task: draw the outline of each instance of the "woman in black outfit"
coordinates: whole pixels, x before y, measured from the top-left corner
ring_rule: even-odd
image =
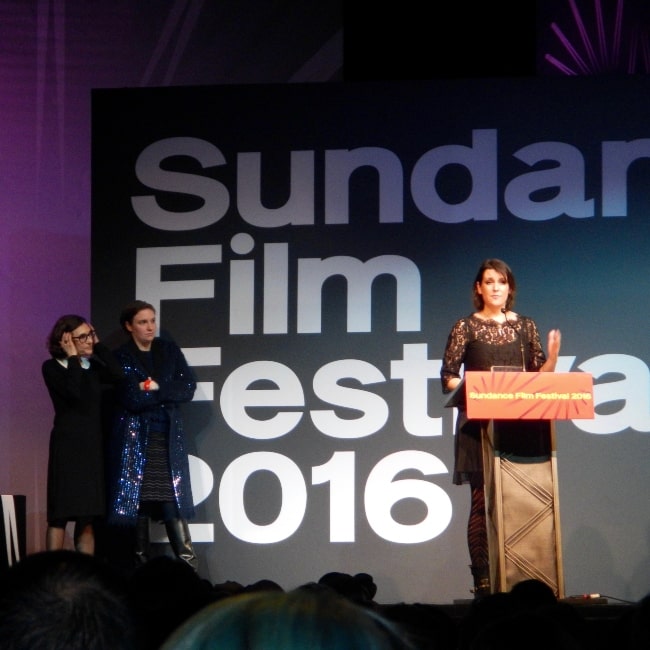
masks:
[[[72,314],[59,317],[48,336],[47,345],[51,358],[42,363],[42,374],[54,408],[54,421],[50,437],[47,486],[47,517],[46,550],[63,550],[67,521],[74,521],[74,549],[93,555],[95,550],[95,519],[105,514],[104,439],[102,428],[102,405],[103,389],[108,385],[117,383],[124,375],[108,347],[99,342],[96,332],[84,317]]]
[[[487,259],[481,264],[473,283],[473,300],[476,311],[455,323],[449,335],[442,361],[441,376],[443,392],[448,393],[457,387],[461,380],[461,366],[466,371],[489,371],[494,366],[516,367],[528,371],[554,371],[561,346],[561,333],[557,329],[549,331],[547,343],[548,357],[544,353],[536,324],[531,318],[517,314],[512,309],[515,300],[516,286],[514,275],[506,263],[498,259]],[[481,439],[481,421],[468,419],[464,410],[459,409],[454,442],[455,462],[453,480],[455,484],[469,483],[471,490],[471,502],[468,526],[468,542],[475,596],[479,597],[490,593],[488,544]],[[513,441],[519,446],[515,453],[523,455],[540,456],[549,453],[547,437],[540,436],[533,439]]]

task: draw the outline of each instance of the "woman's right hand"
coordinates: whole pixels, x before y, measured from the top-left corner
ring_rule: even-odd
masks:
[[[72,338],[72,332],[67,332],[62,335],[60,343],[61,347],[65,353],[67,357],[73,356],[78,354],[76,347]]]
[[[149,377],[144,381],[139,383],[140,390],[147,391],[158,390],[159,386],[156,381]]]

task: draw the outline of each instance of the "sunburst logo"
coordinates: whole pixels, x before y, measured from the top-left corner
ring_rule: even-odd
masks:
[[[619,0],[592,0],[588,1],[568,0],[561,5],[555,2],[554,18],[550,23],[545,16],[546,25],[542,27],[546,51],[543,58],[544,73],[558,73],[570,76],[606,74],[648,74],[650,70],[650,2],[646,0],[629,1]],[[548,4],[544,14],[549,15]]]

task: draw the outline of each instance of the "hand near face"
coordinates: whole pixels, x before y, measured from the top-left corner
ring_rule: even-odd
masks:
[[[99,341],[99,337],[94,327],[90,323],[88,324],[93,333],[92,340],[93,344],[98,343]]]
[[[67,357],[72,356],[77,354],[77,350],[73,339],[72,338],[72,332],[67,332],[63,334],[60,344]]]

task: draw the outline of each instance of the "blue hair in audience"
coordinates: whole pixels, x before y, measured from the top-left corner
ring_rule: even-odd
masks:
[[[204,650],[215,648],[234,650],[335,650],[407,650],[411,648],[397,626],[369,608],[357,604],[326,587],[298,588],[287,592],[267,591],[242,594],[223,599],[206,607],[187,621],[168,638],[160,650]]]

